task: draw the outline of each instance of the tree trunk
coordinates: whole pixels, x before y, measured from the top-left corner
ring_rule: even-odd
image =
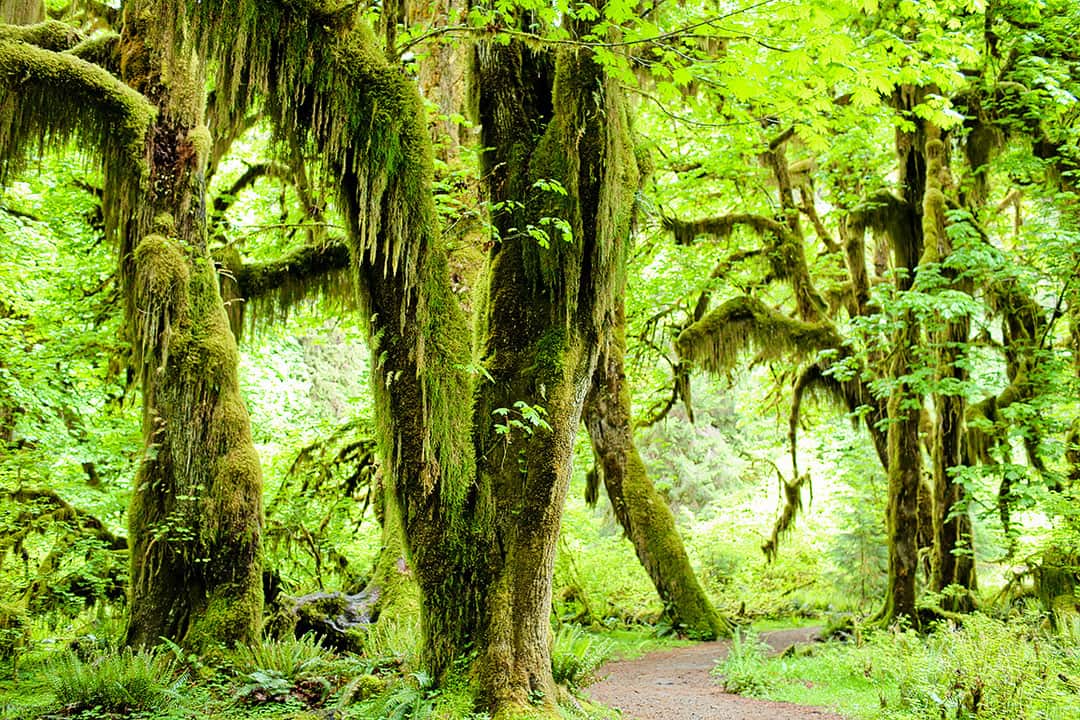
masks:
[[[956,585],[963,589],[963,594],[950,593],[943,601],[944,608],[954,611],[969,610],[973,607],[971,591],[975,589],[975,571],[972,551],[971,524],[964,502],[964,487],[953,478],[953,473],[967,463],[964,420],[966,412],[966,398],[950,387],[943,387],[935,393],[935,421],[931,434],[931,456],[933,468],[933,562],[931,586],[938,593]],[[937,129],[931,126],[927,131],[927,185],[924,193],[923,210],[924,251],[919,265],[928,266],[943,265],[953,250],[947,230],[945,190],[952,185],[944,144]],[[964,316],[953,320],[937,319],[938,327],[928,334],[936,347],[938,383],[948,380],[958,387],[967,380],[962,349],[968,341],[971,320]],[[939,272],[950,279],[952,288],[971,293],[971,281],[958,279],[956,270],[943,266]]]
[[[260,469],[238,383],[238,353],[224,310],[206,240],[204,170],[210,146],[208,130],[201,123],[202,79],[190,66],[185,74],[173,67],[167,82],[162,79],[163,52],[148,45],[148,22],[158,8],[153,1],[128,6],[123,40],[124,80],[158,105],[158,116],[149,136],[147,180],[106,174],[104,204],[120,237],[122,289],[126,300],[127,326],[142,387],[144,452],[137,474],[129,515],[131,579],[127,643],[140,647],[155,645],[163,636],[198,650],[212,644],[230,645],[256,639],[261,622],[262,604],[261,566],[262,502]]]
[[[45,18],[45,6],[43,0],[0,0],[0,22],[16,25],[27,25],[42,22]]]
[[[479,357],[468,345],[471,336],[449,283],[446,247],[438,233],[431,187],[433,150],[415,83],[383,57],[369,28],[355,18],[355,9],[236,0],[178,5],[191,32],[172,31],[173,38],[210,37],[222,92],[217,100],[237,113],[259,93],[267,93],[270,118],[280,133],[294,133],[308,141],[334,185],[345,222],[372,348],[379,450],[405,532],[411,564],[420,586],[424,661],[437,679],[464,663],[493,713],[553,712],[549,616],[554,550],[570,469],[570,454],[601,338],[614,310],[615,275],[623,266],[637,174],[627,116],[619,91],[587,53],[563,51],[554,63],[515,42],[479,52],[488,191],[502,209],[494,219],[499,235],[491,250],[489,281],[481,317]],[[564,218],[573,238],[540,243],[529,231],[553,217]],[[546,178],[559,180],[567,195],[536,192],[535,183]],[[465,365],[472,359],[486,370],[475,388]],[[463,420],[472,393],[472,424]]]
[[[584,410],[584,421],[590,437],[596,462],[616,518],[633,545],[638,558],[651,578],[672,623],[693,637],[707,639],[731,635],[732,626],[712,605],[696,577],[676,528],[673,514],[648,477],[645,466],[634,443],[629,386],[624,370],[625,332],[624,310],[620,306],[612,338],[600,356]]]
[[[918,498],[922,477],[922,461],[919,428],[923,401],[921,393],[916,391],[910,378],[914,369],[915,353],[921,334],[920,323],[911,309],[904,311],[900,318],[900,327],[894,335],[889,375],[894,384],[887,405],[888,482],[887,531],[889,558],[885,601],[877,619],[887,624],[904,617],[917,627],[918,617],[915,610],[919,520]],[[925,122],[911,115],[915,126],[914,133],[897,128],[896,141],[905,211],[897,220],[898,229],[890,236],[897,288],[901,293],[911,290],[923,250],[922,203],[926,187]],[[924,89],[903,87],[897,90],[894,100],[897,110],[906,115],[922,101]]]

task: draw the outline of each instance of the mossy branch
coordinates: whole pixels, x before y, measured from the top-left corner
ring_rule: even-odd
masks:
[[[6,541],[19,539],[35,528],[41,528],[43,523],[73,521],[78,528],[105,544],[111,550],[127,550],[127,540],[109,530],[101,520],[93,515],[72,505],[53,490],[27,487],[5,493],[5,497],[18,504],[49,508],[41,511],[26,511],[20,514],[14,526],[20,528],[21,532],[0,539]],[[5,545],[12,544],[4,541]]]
[[[690,221],[669,217],[663,219],[663,226],[672,232],[678,245],[691,245],[698,237],[706,236],[721,240],[726,239],[737,226],[745,226],[760,234],[772,234],[783,240],[792,233],[785,225],[768,217],[754,214],[730,214],[721,216]]]
[[[12,173],[20,168],[28,152],[44,146],[58,145],[77,135],[99,151],[106,164],[118,166],[137,182],[145,173],[146,136],[155,116],[155,109],[144,97],[100,67],[67,53],[58,53],[21,42],[0,39],[0,182],[5,182]]]
[[[740,355],[753,348],[758,352],[757,361],[768,361],[784,356],[807,357],[823,350],[839,348],[843,341],[836,329],[829,322],[809,323],[794,319],[769,307],[752,297],[742,296],[728,301],[683,331],[677,339],[676,348],[680,356],[713,373],[725,373],[734,368]]]
[[[805,399],[811,398],[828,403],[855,415],[863,409],[868,408],[864,420],[883,467],[887,467],[887,452],[885,435],[878,423],[886,413],[881,401],[873,396],[869,389],[858,374],[842,379],[829,369],[836,361],[814,362],[806,367],[795,382],[789,418],[788,440],[793,466],[797,469],[797,435],[801,417],[801,408]]]
[[[353,302],[354,290],[349,273],[350,261],[349,249],[344,240],[337,239],[321,246],[305,246],[280,259],[265,263],[242,263],[237,252],[220,251],[217,258],[223,269],[220,278],[223,297],[226,301],[233,333],[239,339],[243,329],[245,315],[252,326],[266,322],[272,323],[286,318],[290,310],[310,298],[319,297],[332,300],[347,307]]]
[[[10,41],[27,43],[44,49],[58,52],[70,50],[83,40],[83,36],[78,29],[67,23],[56,20],[46,20],[46,21],[30,25],[14,25],[0,24],[0,41]]]

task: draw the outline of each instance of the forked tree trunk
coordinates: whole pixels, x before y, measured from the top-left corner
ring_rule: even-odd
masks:
[[[585,405],[584,422],[588,431],[597,465],[615,516],[633,545],[638,558],[649,575],[674,626],[694,637],[708,639],[730,635],[733,627],[712,605],[695,574],[678,533],[672,512],[649,478],[643,461],[634,443],[630,393],[624,367],[625,341],[625,310],[619,306],[613,336],[600,356]]]

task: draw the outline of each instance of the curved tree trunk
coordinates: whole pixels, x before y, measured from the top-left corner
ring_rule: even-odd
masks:
[[[258,635],[262,610],[261,557],[262,512],[261,473],[238,383],[238,353],[223,306],[206,240],[204,171],[210,136],[201,122],[201,91],[183,92],[202,87],[202,78],[192,69],[162,81],[162,52],[147,45],[147,20],[158,8],[154,1],[128,5],[124,39],[125,81],[156,103],[158,114],[149,136],[147,180],[106,175],[104,203],[120,238],[122,290],[126,299],[126,318],[143,395],[144,456],[137,473],[129,516],[131,563],[130,610],[126,640],[134,646],[152,646],[165,636],[193,648],[250,641]]]
[[[707,639],[730,635],[733,627],[712,605],[695,575],[676,527],[673,514],[648,477],[645,466],[634,443],[630,393],[624,369],[625,335],[624,308],[618,310],[613,336],[600,356],[584,410],[584,422],[589,434],[595,458],[616,518],[633,545],[638,558],[652,580],[672,623],[693,637]]]

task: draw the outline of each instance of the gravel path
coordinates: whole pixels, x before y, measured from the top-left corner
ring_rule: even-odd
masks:
[[[587,689],[591,699],[622,711],[622,717],[629,720],[842,720],[841,716],[822,709],[742,697],[724,692],[709,674],[717,660],[726,655],[730,642],[710,642],[693,646],[655,652],[634,660],[617,661],[605,665],[599,672],[605,679]],[[818,628],[803,628],[762,634],[763,638],[779,653],[794,643],[808,641]]]

